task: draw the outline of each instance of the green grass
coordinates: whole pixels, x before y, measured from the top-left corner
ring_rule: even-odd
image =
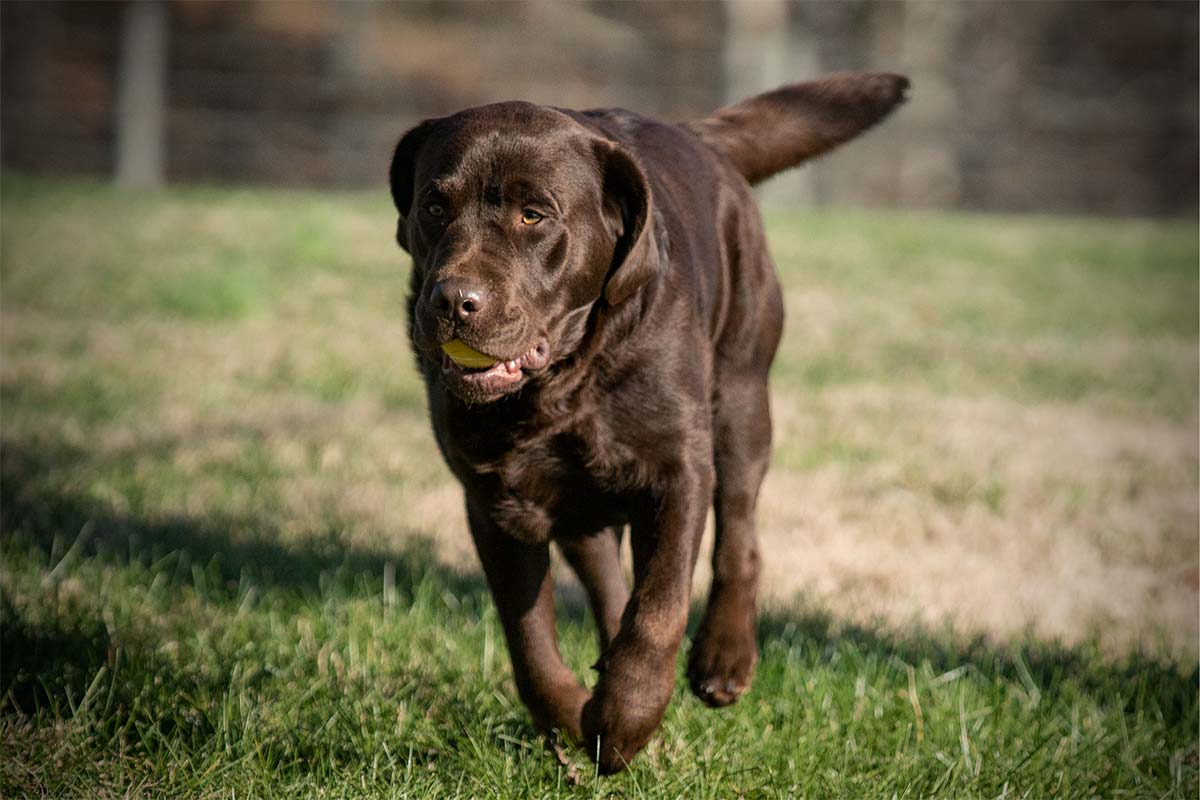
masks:
[[[842,306],[859,313],[833,319],[828,342],[796,348],[796,359],[786,345],[774,376],[789,385],[823,388],[876,376],[961,392],[1002,393],[1024,401],[1075,401],[1085,396],[1102,396],[1107,406],[1126,409],[1150,399],[1160,411],[1181,419],[1195,416],[1194,386],[1178,381],[1171,348],[1144,347],[1120,353],[1110,346],[1118,338],[1194,343],[1198,332],[1195,303],[1197,246],[1195,226],[1180,224],[920,215],[869,215],[833,212],[806,215],[801,221],[773,214],[768,219],[774,251],[789,290],[811,292],[818,290],[866,296],[867,301]],[[1093,358],[1064,358],[1063,348],[1095,351]],[[792,326],[785,336],[800,337],[804,328]],[[1041,352],[1028,352],[1038,344],[1049,345]]]
[[[762,659],[753,693],[733,709],[711,712],[679,688],[661,734],[626,776],[598,780],[581,761],[574,776],[539,742],[514,694],[496,616],[481,580],[445,571],[417,544],[388,553],[282,548],[261,528],[232,519],[137,521],[63,496],[39,497],[6,474],[4,650],[8,708],[3,719],[5,797],[34,789],[57,795],[129,792],[149,796],[429,796],[859,797],[868,796],[1192,796],[1196,788],[1196,678],[1139,658],[1112,664],[1087,649],[1065,650],[1028,641],[1001,648],[918,630],[896,637],[858,626],[840,627],[817,609],[768,615],[761,628]],[[580,608],[567,605],[561,630],[566,658],[582,674],[597,655]]]
[[[778,586],[760,626],[761,661],[753,690],[733,708],[709,711],[689,695],[682,679],[661,731],[625,775],[600,780],[577,751],[564,764],[536,735],[516,695],[496,614],[464,540],[459,499],[428,433],[422,390],[404,341],[404,268],[385,195],[182,188],[152,195],[124,194],[90,182],[51,182],[4,174],[0,206],[0,797],[1195,797],[1200,790],[1194,570],[1196,558],[1197,244],[1194,224],[841,212],[771,213],[767,222],[788,295],[789,327],[773,376],[777,447],[762,518],[767,570]],[[597,651],[587,613],[569,591],[560,604],[560,636],[567,661],[589,683]],[[988,575],[934,560],[940,552],[982,554]],[[1066,573],[1038,571],[1064,554],[1081,555]],[[814,503],[831,513],[814,523],[797,516]],[[834,548],[849,542],[872,557],[852,559]],[[830,573],[835,589],[809,591]]]

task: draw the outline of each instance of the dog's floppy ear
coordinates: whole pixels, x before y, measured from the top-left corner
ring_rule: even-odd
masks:
[[[604,298],[608,305],[614,306],[626,300],[650,280],[664,267],[654,219],[652,192],[644,172],[631,156],[613,142],[605,140],[596,145],[603,177],[603,210],[606,222],[616,239],[616,243],[604,290]]]
[[[400,217],[398,224],[397,237],[398,242],[405,250],[409,249],[405,227],[411,210],[414,192],[414,165],[417,156],[437,120],[425,120],[403,135],[394,152],[389,175],[390,188],[393,200]]]

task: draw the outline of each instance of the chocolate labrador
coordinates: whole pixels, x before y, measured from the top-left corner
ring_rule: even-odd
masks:
[[[692,691],[709,706],[730,705],[749,687],[756,662],[756,592],[760,566],[753,516],[769,456],[768,370],[781,335],[784,302],[750,186],[850,139],[883,118],[903,99],[909,82],[896,74],[845,73],[787,86],[683,124],[665,124],[622,110],[573,111],[514,101],[494,104],[423,122],[402,137],[390,168],[390,188],[400,216],[396,238],[413,259],[408,304],[410,337],[426,386],[434,433],[446,461],[465,489],[466,517],[506,635],[517,688],[539,729],[560,731],[585,747],[604,773],[619,771],[647,743],[663,716],[673,691],[677,653],[685,632],[693,570],[709,506],[715,507],[716,532],[711,592],[689,656],[688,677]],[[584,585],[600,632],[599,680],[589,693],[558,654],[549,548],[553,540]],[[628,588],[618,554],[625,525],[630,529],[634,587]]]

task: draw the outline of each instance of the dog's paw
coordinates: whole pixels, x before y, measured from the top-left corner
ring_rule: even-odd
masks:
[[[583,746],[603,774],[612,774],[623,770],[639,751],[643,749],[660,724],[671,697],[675,678],[673,659],[659,662],[619,649],[610,652],[604,670],[591,698],[582,709]]]
[[[645,746],[661,719],[661,712],[640,708],[637,703],[595,695],[583,709],[583,744],[589,755],[596,763],[601,774],[610,775],[624,770],[637,753]]]
[[[753,620],[739,624],[710,624],[706,618],[694,642],[689,659],[688,678],[692,692],[703,702],[712,707],[731,705],[750,687],[758,657],[758,651]]]

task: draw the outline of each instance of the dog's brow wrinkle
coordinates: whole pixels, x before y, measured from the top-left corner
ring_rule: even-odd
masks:
[[[445,196],[454,194],[461,182],[457,180],[451,175],[444,175],[433,179],[430,183],[426,195],[436,193]]]

